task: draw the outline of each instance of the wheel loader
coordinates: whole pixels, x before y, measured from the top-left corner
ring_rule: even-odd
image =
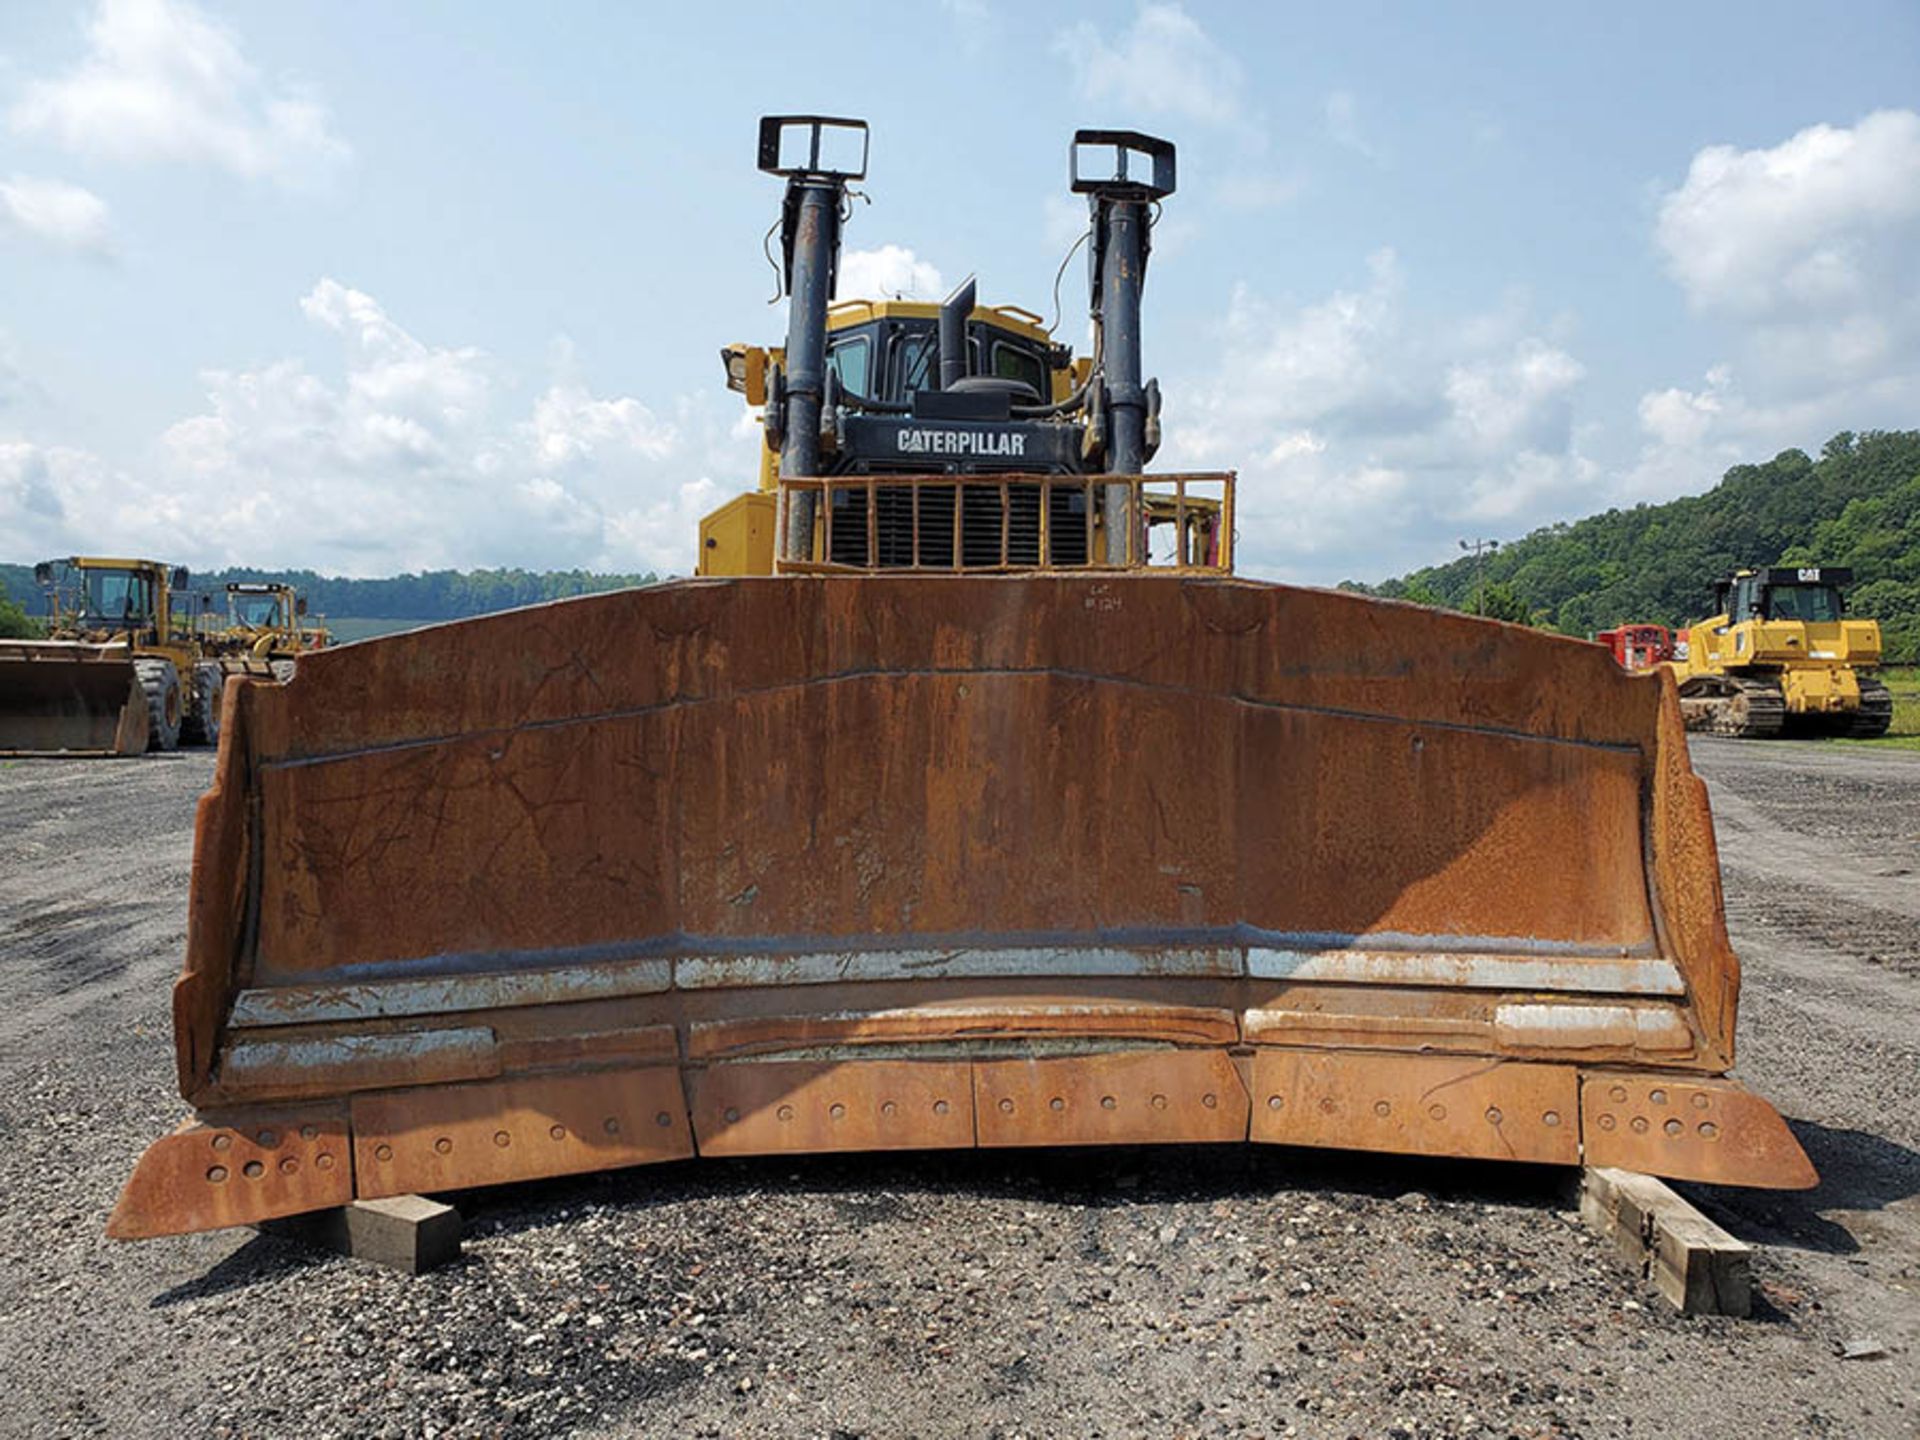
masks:
[[[324,627],[306,624],[307,602],[293,586],[278,582],[227,582],[227,626],[209,637],[209,646],[218,656],[226,674],[266,674],[283,681],[293,677],[299,657],[331,644],[331,637]]]
[[[0,642],[0,755],[125,755],[174,750],[182,743],[213,744],[218,738],[223,677],[220,665],[209,656],[187,596],[188,571],[150,560],[80,556],[37,564],[34,575],[49,597],[50,639]]]
[[[1689,627],[1686,658],[1672,660],[1687,728],[1743,738],[1770,738],[1782,735],[1834,735],[1871,739],[1887,732],[1893,715],[1892,693],[1872,673],[1882,654],[1878,622],[1848,616],[1844,593],[1854,577],[1847,567],[1773,566],[1740,570],[1713,585],[1715,616]]]
[[[866,125],[826,116],[763,119],[759,167],[784,183],[778,267],[789,304],[783,345],[726,349],[728,381],[762,412],[764,481],[701,525],[701,577],[527,608],[312,654],[289,684],[234,684],[212,788],[199,804],[185,969],[172,994],[179,1081],[194,1114],[140,1157],[109,1224],[126,1239],[237,1225],[350,1201],[708,1157],[982,1147],[1241,1142],[1628,1169],[1740,1186],[1809,1187],[1817,1177],[1781,1116],[1731,1078],[1738,990],[1704,785],[1691,772],[1673,677],[1623,672],[1600,646],[1423,607],[1235,577],[1233,475],[1151,474],[1160,388],[1143,374],[1140,316],[1155,213],[1175,192],[1174,146],[1137,132],[1079,131],[1068,178],[1087,204],[1089,352],[1077,357],[1022,310],[978,305],[971,284],[932,309],[833,298],[849,186],[866,175]]]

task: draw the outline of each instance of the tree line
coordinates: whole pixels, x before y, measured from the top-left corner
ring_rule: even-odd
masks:
[[[1885,431],[1833,436],[1816,460],[1793,448],[1764,463],[1735,466],[1711,491],[1661,504],[1644,504],[1545,527],[1479,558],[1468,556],[1372,586],[1348,581],[1341,588],[1493,616],[1583,637],[1623,623],[1648,622],[1677,627],[1711,614],[1711,582],[1739,568],[1775,563],[1851,566],[1856,580],[1848,596],[1850,614],[1880,621],[1888,661],[1920,663],[1920,431]]]

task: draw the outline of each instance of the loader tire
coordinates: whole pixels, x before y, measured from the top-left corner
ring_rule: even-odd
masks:
[[[1861,706],[1848,717],[1849,722],[1845,733],[1849,738],[1872,739],[1884,735],[1890,726],[1893,715],[1893,704],[1891,692],[1884,684],[1873,680],[1862,680],[1860,684]]]
[[[149,717],[148,751],[174,751],[179,747],[185,709],[178,672],[172,662],[155,658],[135,658],[135,669],[146,698]]]
[[[181,728],[182,739],[188,744],[217,746],[219,735],[219,711],[224,677],[218,662],[201,662],[194,665],[192,702],[188,709]]]

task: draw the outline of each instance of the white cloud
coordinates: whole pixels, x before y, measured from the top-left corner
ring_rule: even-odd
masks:
[[[1324,120],[1327,134],[1335,143],[1377,163],[1382,159],[1381,152],[1363,134],[1359,121],[1357,101],[1351,93],[1344,90],[1335,90],[1328,95],[1324,107]]]
[[[935,300],[945,298],[946,285],[938,268],[918,257],[912,249],[893,244],[885,244],[874,249],[847,249],[840,260],[836,298],[906,299]]]
[[[118,467],[89,454],[22,443],[0,444],[0,530],[37,555],[84,548],[130,549],[193,563],[301,564],[353,574],[481,565],[569,566],[682,573],[692,570],[697,516],[753,482],[757,436],[740,432],[724,400],[684,400],[665,413],[632,397],[596,394],[562,345],[550,376],[523,396],[498,362],[477,348],[428,344],[401,326],[375,298],[330,278],[321,280],[299,303],[307,322],[339,339],[340,365],[318,374],[296,359],[204,374],[206,408],[167,427],[141,465]]]
[[[1585,369],[1570,353],[1528,327],[1525,311],[1511,304],[1445,327],[1416,319],[1405,275],[1391,250],[1370,257],[1366,284],[1296,307],[1278,306],[1242,286],[1235,291],[1221,332],[1215,370],[1169,381],[1165,468],[1238,469],[1243,560],[1249,571],[1325,581],[1348,576],[1375,578],[1428,562],[1469,525],[1497,525],[1508,532],[1587,505],[1603,488],[1598,467],[1581,452],[1573,411]]]
[[[1684,182],[1661,201],[1655,237],[1670,269],[1696,311],[1734,326],[1743,370],[1756,384],[1802,391],[1810,384],[1848,384],[1915,367],[1920,355],[1920,115],[1908,109],[1873,112],[1850,129],[1821,124],[1803,130],[1771,149],[1743,150],[1720,144],[1696,153]]]
[[[59,249],[105,255],[112,247],[106,202],[84,188],[61,181],[16,174],[0,183],[0,230],[12,230]]]
[[[971,55],[977,55],[985,49],[998,31],[998,20],[986,0],[941,0],[941,7],[946,13],[964,51]]]
[[[116,161],[181,161],[210,163],[245,177],[295,181],[323,173],[348,157],[348,147],[334,132],[325,106],[302,89],[265,82],[245,56],[235,34],[186,0],[100,0],[87,27],[88,54],[63,75],[30,83],[10,112],[17,133],[45,136],[75,152]]]
[[[1637,413],[1646,444],[1622,486],[1632,496],[1658,499],[1703,485],[1735,461],[1762,458],[1789,446],[1814,446],[1838,430],[1910,423],[1920,400],[1920,113],[1890,109],[1868,115],[1851,128],[1821,124],[1804,129],[1771,148],[1706,147],[1694,156],[1684,181],[1661,199],[1654,240],[1694,312],[1718,330],[1727,354],[1698,383],[1661,386],[1643,393]]]
[[[1209,124],[1227,124],[1241,112],[1242,69],[1178,3],[1144,3],[1116,43],[1110,44],[1095,23],[1083,21],[1056,37],[1053,48],[1072,66],[1081,100],[1115,104],[1130,112],[1172,116]]]

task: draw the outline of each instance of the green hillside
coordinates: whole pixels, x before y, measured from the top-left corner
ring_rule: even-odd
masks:
[[[1763,464],[1736,466],[1709,492],[1658,505],[1642,505],[1543,528],[1484,557],[1485,612],[1582,636],[1620,623],[1646,621],[1675,626],[1705,615],[1710,581],[1740,566],[1786,562],[1852,566],[1857,580],[1850,597],[1851,613],[1880,620],[1889,661],[1920,662],[1920,430],[1836,435],[1816,460],[1793,449]],[[1469,610],[1475,609],[1479,579],[1473,558],[1466,557],[1373,586],[1345,585],[1370,593]]]

